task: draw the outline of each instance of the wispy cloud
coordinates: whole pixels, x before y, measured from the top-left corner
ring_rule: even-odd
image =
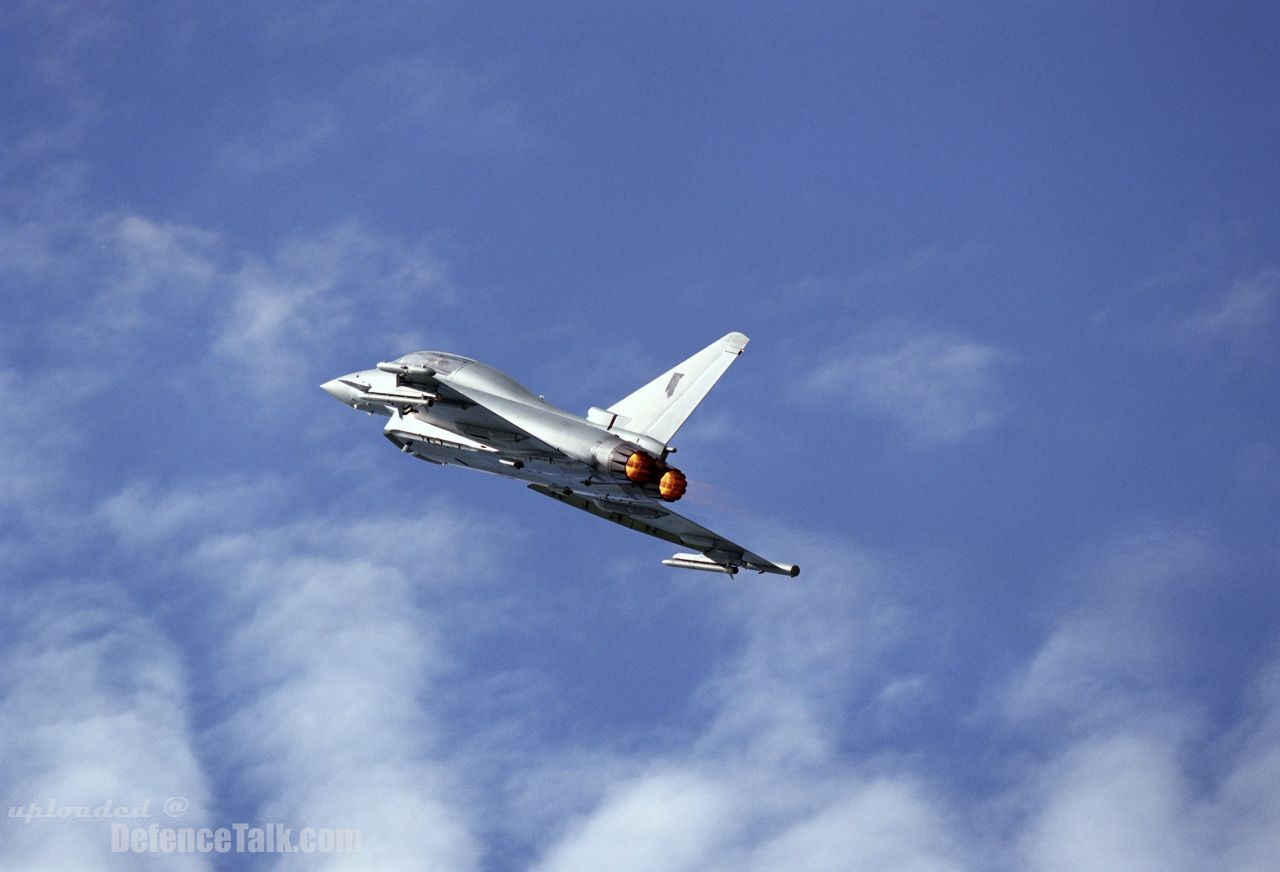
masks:
[[[37,371],[0,368],[0,402],[12,409],[26,409],[44,412],[48,415],[6,415],[0,419],[0,510],[10,513],[11,520],[24,513],[34,513],[51,501],[52,492],[65,482],[66,472],[61,454],[75,446],[77,439],[65,431],[50,432],[48,422],[54,407],[53,396],[68,402],[80,401],[92,389],[73,373],[62,368]]]
[[[1280,270],[1268,269],[1238,280],[1221,295],[1182,320],[1175,330],[1185,337],[1215,343],[1223,343],[1237,348],[1246,349],[1254,346],[1273,332],[1280,314]]]
[[[836,870],[855,868],[949,872],[970,868],[947,809],[932,796],[928,788],[909,779],[871,778],[851,786],[843,797],[810,816],[797,821],[752,853],[744,868],[779,870],[787,869]]]
[[[148,403],[169,389],[161,362],[190,374],[219,361],[237,367],[247,384],[275,385],[288,365],[316,359],[363,306],[391,300],[378,310],[389,331],[403,329],[392,311],[447,298],[442,263],[429,248],[380,235],[352,222],[284,241],[263,257],[196,226],[157,221],[133,212],[93,213],[71,185],[59,194],[68,210],[47,199],[0,226],[0,247],[23,254],[3,265],[12,287],[40,289],[25,297],[27,333],[6,335],[0,393],[24,412],[0,422],[5,498],[20,506],[0,526],[3,565],[36,571],[42,596],[25,598],[6,620],[5,679],[0,719],[6,735],[25,737],[2,761],[10,800],[90,805],[180,794],[192,802],[192,818],[229,825],[228,810],[306,825],[360,827],[366,840],[355,866],[420,868],[433,857],[444,870],[470,867],[480,851],[463,812],[466,794],[430,739],[436,723],[422,704],[447,662],[431,612],[422,607],[421,567],[442,559],[439,581],[477,570],[498,534],[444,512],[417,516],[429,532],[404,522],[306,525],[275,530],[263,521],[275,486],[296,493],[298,482],[186,481],[170,486],[116,477],[116,492],[85,508],[93,488],[58,489],[74,480],[75,455],[94,435],[84,427],[47,433],[57,403],[83,403],[145,372]],[[0,839],[16,867],[99,867],[111,848],[107,832],[40,828],[38,821]],[[123,557],[136,577],[61,584],[42,577],[38,551],[49,546],[67,560],[89,543]],[[186,684],[182,656],[219,666],[222,679],[194,690]],[[219,724],[192,724],[186,706],[221,694]],[[130,605],[131,597],[166,591],[163,617]],[[205,857],[168,858],[160,863],[202,869]],[[197,762],[196,748],[216,759],[208,779]],[[192,596],[204,603],[202,616],[185,613]],[[181,596],[170,596],[173,577],[182,577]],[[165,638],[166,630],[182,634],[181,648]],[[211,386],[203,406],[218,402]]]
[[[471,621],[466,602],[481,581],[493,573],[493,550],[510,549],[516,536],[444,505],[426,506],[409,520],[386,517],[339,520],[313,518],[272,526],[272,501],[256,489],[230,481],[203,486],[132,485],[102,503],[95,514],[121,535],[121,552],[159,554],[182,581],[199,621],[185,632],[194,639],[191,655],[212,671],[202,694],[216,702],[217,717],[199,725],[201,748],[213,761],[214,790],[205,807],[239,819],[291,821],[296,826],[360,828],[362,853],[328,858],[325,868],[464,869],[477,867],[483,849],[474,831],[472,785],[446,755],[448,704],[441,689],[455,664],[450,641]],[[284,857],[280,868],[315,868],[312,857],[296,864]]]
[[[1130,295],[1114,349],[1076,347],[1080,300],[1125,282],[1122,252],[1161,251],[1160,228],[1190,222],[1216,176],[1188,179],[1183,213],[1153,224],[1079,221],[1031,263],[1016,254],[1061,216],[1034,209],[990,247],[933,245],[859,269],[848,241],[920,239],[943,225],[902,203],[903,187],[839,177],[849,151],[892,156],[894,146],[801,99],[842,77],[817,56],[769,89],[788,109],[724,163],[718,139],[761,109],[760,90],[731,67],[779,41],[767,29],[708,62],[699,40],[663,44],[664,24],[615,57],[616,30],[549,26],[532,41],[490,39],[484,17],[337,2],[187,15],[71,2],[4,7],[6,132],[0,132],[0,546],[0,778],[9,804],[191,799],[187,824],[251,820],[362,828],[364,852],[328,867],[983,870],[1271,870],[1280,848],[1280,652],[1261,650],[1274,609],[1273,409],[1264,401],[1280,284],[1263,235]],[[577,387],[576,409],[607,404],[696,348],[641,347],[577,314],[583,294],[557,287],[541,309],[559,313],[530,330],[530,307],[460,290],[436,237],[379,229],[406,225],[398,184],[428,192],[447,174],[447,189],[546,205],[544,227],[502,219],[510,244],[475,239],[474,204],[427,196],[430,222],[486,258],[470,274],[506,295],[511,275],[553,285],[546,236],[589,247],[610,235],[590,203],[623,192],[630,235],[671,252],[671,271],[714,268],[679,231],[742,203],[722,228],[743,282],[688,281],[711,289],[687,316],[740,309],[811,354],[793,397],[839,428],[856,418],[916,446],[972,445],[1038,399],[1015,393],[1025,360],[1012,337],[1038,336],[1068,428],[1049,428],[1016,457],[1049,492],[1042,517],[1024,523],[1018,492],[956,526],[962,492],[924,508],[890,498],[871,554],[841,533],[853,488],[837,463],[823,488],[781,496],[821,531],[758,523],[741,541],[806,565],[800,579],[688,577],[652,565],[654,544],[477,476],[416,466],[317,391],[317,382],[379,358],[469,333],[502,348],[516,375]],[[137,856],[113,864],[99,824],[0,821],[0,867],[314,868],[316,858]],[[1046,306],[1001,306],[974,322],[973,262],[988,259],[1000,287],[1066,264]],[[1140,352],[1245,351],[1248,380],[1193,382],[1132,352]],[[543,115],[565,140],[556,159],[517,179],[510,166],[540,148],[536,115],[568,105],[612,107],[576,125]],[[842,277],[804,280],[758,308],[749,291],[806,268],[749,242],[768,238]],[[1079,543],[1132,505],[1190,521]],[[1145,204],[1094,184],[1072,205],[1138,215]],[[973,214],[1000,214],[1008,193],[1044,176],[1040,153]],[[833,192],[787,214],[786,189],[822,176]],[[355,202],[362,219],[326,213],[309,178]],[[628,112],[637,95],[689,69],[672,98]],[[800,482],[798,452],[771,451],[770,480]],[[771,396],[744,399],[756,420],[791,421]],[[999,478],[1001,452],[972,452],[969,473]],[[923,107],[955,103],[889,71]],[[1109,227],[1123,233],[1094,258],[1071,257]],[[691,437],[712,440],[726,428],[710,406]],[[739,178],[759,178],[782,197],[743,198]],[[669,166],[677,172],[648,186],[625,168]],[[968,144],[992,141],[992,129],[938,128]],[[948,181],[915,175],[908,188],[942,191]],[[566,525],[519,539],[507,525]],[[867,208],[853,216],[839,192],[857,189]],[[459,503],[429,497],[432,487],[467,491]],[[663,332],[670,319],[646,318],[634,329]],[[1225,544],[1194,526],[1206,513]],[[1153,462],[1112,477],[1139,453]],[[541,196],[577,182],[571,198]]]
[[[825,402],[861,415],[889,420],[923,444],[952,444],[995,427],[1007,414],[1010,404],[1001,375],[1013,358],[1011,352],[954,332],[878,326],[832,350],[798,381],[803,400]]]
[[[44,111],[40,113],[41,122],[0,130],[0,180],[8,177],[23,183],[49,159],[65,159],[77,152],[88,125],[101,115],[101,97],[95,81],[96,66],[115,49],[114,38],[121,32],[114,10],[104,5],[87,6],[69,3],[41,3],[33,4],[10,4],[0,11],[0,28],[8,32],[5,82],[0,87],[0,98],[13,93],[21,102],[35,97]]]
[[[178,651],[153,622],[137,611],[124,589],[110,581],[68,580],[48,582],[3,607],[4,642],[0,671],[0,731],[6,738],[0,753],[6,804],[99,808],[108,801],[131,810],[144,807],[155,819],[171,796],[190,802],[192,826],[206,820],[211,791],[201,763],[188,709],[191,692]],[[0,862],[8,869],[104,868],[110,857],[110,818],[5,819],[0,844]],[[156,867],[197,869],[208,868],[207,858],[197,855],[159,861]]]
[[[408,56],[357,67],[331,88],[305,90],[280,82],[267,88],[276,95],[263,107],[259,126],[234,140],[222,151],[225,164],[249,172],[266,172],[292,168],[302,162],[322,157],[336,150],[367,153],[385,135],[411,139],[420,147],[456,151],[519,154],[538,140],[516,102],[502,94],[500,76],[483,74],[440,56]]]
[[[1193,847],[1201,836],[1188,814],[1188,787],[1172,745],[1149,736],[1125,733],[1082,744],[1047,767],[1035,786],[1044,789],[1043,803],[1020,842],[1030,870],[1191,870],[1205,867]]]
[[[213,351],[251,372],[259,383],[270,388],[295,377],[308,361],[315,360],[321,347],[362,317],[384,324],[389,332],[400,331],[403,321],[396,315],[407,314],[413,304],[448,302],[452,296],[445,262],[424,244],[409,244],[371,232],[349,221],[316,236],[295,238],[285,241],[270,260],[252,259],[227,277],[230,304],[213,343]]]
[[[1264,261],[1262,266],[1242,269],[1230,245],[1217,235],[1209,235],[1183,247],[1166,267],[1121,293],[1093,318],[1096,324],[1119,331],[1128,344],[1136,338],[1143,344],[1160,348],[1199,349],[1250,357],[1270,349],[1280,317],[1280,270]]]
[[[1280,846],[1280,781],[1280,709],[1276,696],[1276,664],[1264,671],[1240,720],[1225,731],[1207,729],[1195,704],[1179,700],[1156,707],[1130,707],[1127,720],[1107,719],[1044,759],[1036,758],[1022,773],[1023,779],[1009,792],[1009,800],[1026,817],[1013,846],[1021,856],[1018,867],[1036,870],[1094,869],[1170,870],[1227,869],[1253,872],[1270,867]]]
[[[1037,730],[1073,728],[1075,717],[1096,719],[1104,715],[1124,716],[1130,705],[1140,708],[1161,703],[1159,696],[1168,687],[1177,658],[1180,633],[1168,622],[1172,606],[1212,573],[1212,551],[1200,533],[1155,527],[1123,536],[1101,548],[1069,575],[1069,590],[1087,601],[1085,606],[1064,612],[1038,649],[1006,689],[1004,715],[1014,721],[1034,725]]]
[[[1106,542],[1070,571],[1077,593],[1061,602],[1041,644],[1011,668],[1001,686],[1002,705],[975,708],[973,727],[989,735],[998,764],[970,752],[956,759],[890,751],[875,730],[885,728],[901,738],[902,723],[880,711],[897,705],[888,689],[930,673],[918,650],[932,634],[901,607],[895,590],[904,580],[879,561],[846,549],[808,544],[817,561],[803,592],[760,587],[730,612],[745,634],[742,644],[725,653],[696,697],[708,710],[701,731],[678,747],[595,760],[612,783],[601,791],[592,777],[578,779],[596,796],[588,810],[565,811],[561,835],[547,846],[539,869],[572,870],[627,863],[673,869],[791,868],[838,869],[861,865],[889,870],[1263,869],[1280,841],[1275,800],[1280,769],[1280,669],[1261,672],[1240,718],[1214,726],[1181,690],[1177,672],[1188,653],[1173,622],[1177,602],[1211,581],[1218,563],[1208,543],[1196,532],[1153,527]],[[975,791],[971,773],[950,772],[952,766],[989,767]],[[849,753],[864,742],[876,753]]]
[[[692,869],[781,868],[843,869],[860,863],[888,870],[965,868],[952,810],[912,767],[889,757],[872,766],[842,754],[852,720],[874,719],[883,659],[905,639],[910,617],[882,596],[892,574],[870,556],[849,547],[806,537],[804,544],[814,566],[803,587],[764,585],[753,588],[751,597],[730,605],[724,617],[745,631],[742,640],[722,657],[696,697],[703,729],[677,749],[632,759],[631,768],[613,766],[615,780],[589,812],[575,814],[543,856],[539,869],[638,868]]]
[[[955,246],[931,244],[918,247],[899,256],[865,264],[850,273],[834,276],[805,276],[784,286],[779,297],[792,305],[796,301],[838,301],[842,303],[862,303],[891,296],[900,301],[903,296],[910,297],[945,281],[954,281],[955,277],[972,267],[984,253],[984,248],[975,241]]]
[[[213,587],[227,592],[218,607],[229,610],[227,645],[220,655],[219,683],[229,715],[210,737],[235,768],[235,794],[258,799],[254,811],[264,819],[297,821],[302,826],[358,827],[362,830],[362,854],[326,868],[463,869],[474,867],[480,849],[462,812],[460,781],[440,756],[430,702],[436,677],[450,662],[431,612],[418,605],[415,578],[402,567],[400,554],[388,560],[382,547],[427,549],[439,564],[466,568],[465,544],[475,539],[440,512],[421,519],[424,524],[388,529],[388,524],[308,525],[216,539],[202,546],[196,562]]]
[[[78,357],[94,356],[96,372],[121,364],[129,337],[145,329],[154,333],[205,328],[208,307],[228,256],[217,233],[190,225],[158,221],[132,211],[95,211],[85,203],[83,175],[72,166],[62,166],[53,185],[35,184],[9,214],[0,219],[0,274],[9,282],[28,328],[18,340],[60,349],[62,358],[71,347]]]
[[[948,810],[926,786],[909,777],[863,775],[840,769],[808,777],[738,766],[709,767],[686,764],[680,768],[660,769],[618,786],[591,816],[577,823],[536,868],[550,872],[573,872],[597,868],[694,870],[791,869],[838,870],[863,867],[890,870],[956,870],[968,868]]]
[[[248,173],[264,173],[294,167],[313,158],[340,135],[341,119],[337,107],[321,96],[278,98],[263,110],[265,118],[256,130],[241,135],[223,147],[222,163]]]
[[[1026,816],[1016,843],[1022,867],[1038,870],[1079,869],[1189,870],[1212,868],[1251,870],[1265,868],[1280,842],[1277,813],[1278,781],[1260,781],[1280,773],[1280,707],[1274,663],[1258,675],[1244,713],[1236,722],[1215,723],[1195,701],[1186,697],[1179,675],[1194,656],[1173,616],[1186,611],[1174,605],[1216,577],[1220,561],[1203,537],[1193,532],[1152,528],[1105,544],[1071,578],[1088,602],[1061,615],[1031,659],[1011,675],[1003,715],[1025,734],[1028,755],[1007,797]]]
[[[623,868],[622,850],[641,868],[843,868],[855,861],[889,870],[994,868],[1258,868],[1275,850],[1274,814],[1280,747],[1274,673],[1262,675],[1245,716],[1225,727],[1212,728],[1176,690],[1177,633],[1161,622],[1161,604],[1211,573],[1214,555],[1200,536],[1160,528],[1108,543],[1070,572],[1085,590],[1080,601],[1057,610],[1039,644],[994,683],[998,700],[976,712],[975,721],[1012,760],[985,790],[964,792],[947,770],[970,760],[885,737],[904,730],[903,700],[943,681],[919,647],[937,635],[902,593],[902,570],[848,543],[800,532],[772,531],[809,556],[803,584],[763,584],[722,600],[712,624],[726,641],[698,690],[663,727],[665,740],[638,748],[541,738],[512,766],[509,742],[519,723],[479,737],[455,758],[449,739],[457,633],[472,608],[453,593],[491,575],[487,556],[514,553],[495,528],[435,504],[414,517],[346,521],[308,516],[274,524],[257,488],[233,481],[172,486],[126,482],[88,514],[116,538],[114,557],[161,550],[203,609],[195,644],[210,670],[217,714],[191,737],[179,659],[154,621],[125,606],[93,619],[156,645],[172,695],[154,711],[169,733],[142,737],[182,755],[197,745],[215,766],[189,769],[205,806],[309,825],[360,826],[366,850],[351,866],[472,868],[485,864],[487,833],[515,834],[531,843],[542,869]],[[167,231],[156,223],[106,237],[163,275],[208,276],[211,289],[239,289],[220,240]],[[896,332],[862,353],[898,360],[961,361],[983,373],[987,357],[962,351],[977,342],[950,334]],[[344,285],[318,249],[302,241],[256,263],[267,277],[313,283],[321,300]],[[344,244],[384,271],[417,269],[405,251],[353,234]],[[72,684],[88,711],[109,712],[136,695],[125,685]],[[47,638],[34,630],[18,637],[25,650],[79,651],[77,632]],[[325,330],[286,322],[262,347],[310,341]],[[49,710],[73,706],[56,679],[66,665],[49,673]],[[500,820],[536,805],[537,834]],[[279,503],[305,494],[295,481],[273,481]],[[1201,761],[1210,746],[1226,747],[1206,776]],[[487,783],[469,765],[479,757],[497,774]],[[92,864],[98,848],[86,841],[77,862]],[[17,849],[41,856],[50,846],[33,842]],[[143,319],[129,331],[158,329]]]
[[[20,289],[30,328],[44,335],[11,336],[12,344],[74,350],[79,359],[92,355],[95,364],[84,376],[102,380],[138,365],[132,344],[144,335],[153,346],[169,346],[183,363],[215,357],[236,367],[238,380],[253,388],[272,392],[326,355],[356,321],[387,336],[387,354],[401,350],[392,341],[425,303],[436,309],[455,300],[448,263],[427,240],[402,240],[349,220],[311,233],[290,236],[264,254],[197,225],[159,221],[133,211],[96,213],[85,205],[76,180],[62,188],[41,193],[14,218],[0,221],[0,273]]]
[[[740,802],[728,784],[685,770],[655,772],[622,784],[613,790],[590,816],[578,824],[536,868],[546,872],[608,868],[624,870],[667,869],[671,870],[708,868],[728,839],[736,835]]]
[[[235,529],[244,523],[247,507],[254,506],[260,511],[272,498],[286,491],[284,483],[277,479],[260,478],[251,482],[244,480],[217,480],[210,482],[189,482],[182,488],[164,488],[145,481],[132,481],[97,505],[95,514],[120,541],[130,546],[153,544],[197,529],[204,535],[216,535]]]

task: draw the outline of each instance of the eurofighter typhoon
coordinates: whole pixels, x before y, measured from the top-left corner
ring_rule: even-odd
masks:
[[[437,351],[418,352],[328,381],[320,387],[347,406],[388,417],[382,434],[400,450],[431,463],[460,466],[522,480],[536,492],[615,523],[690,549],[663,561],[667,566],[735,574],[740,568],[795,577],[800,567],[767,560],[668,508],[686,493],[686,475],[668,463],[673,436],[749,342],[747,336],[733,331],[606,409],[592,407],[584,418],[559,409],[493,367],[465,357]]]

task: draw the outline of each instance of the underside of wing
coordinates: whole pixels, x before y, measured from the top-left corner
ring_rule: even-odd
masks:
[[[678,554],[663,563],[674,567],[735,573],[740,568],[748,568],[759,572],[795,576],[799,574],[799,566],[771,562],[654,501],[628,502],[606,499],[592,499],[576,493],[568,493],[538,484],[530,484],[531,490],[620,525],[693,550],[698,554]]]

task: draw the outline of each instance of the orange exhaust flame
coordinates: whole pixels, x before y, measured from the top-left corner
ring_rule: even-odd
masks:
[[[622,472],[629,481],[644,488],[649,494],[655,491],[664,501],[676,501],[686,493],[687,481],[683,473],[669,466],[663,461],[641,451],[632,451],[621,466],[613,466],[614,470]],[[620,463],[622,458],[618,458],[614,463]]]
[[[640,452],[631,454],[626,463],[625,470],[626,477],[634,483],[642,485],[652,483],[659,478],[660,472],[657,461],[653,458]]]
[[[675,501],[680,499],[685,493],[687,486],[687,480],[684,474],[677,469],[669,468],[661,477],[658,487],[660,496],[666,501]]]

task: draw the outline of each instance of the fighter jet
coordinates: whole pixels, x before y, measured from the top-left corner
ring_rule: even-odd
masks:
[[[736,574],[740,568],[795,577],[800,567],[768,560],[668,508],[686,493],[687,477],[668,462],[673,436],[749,342],[748,336],[732,331],[608,408],[592,407],[584,418],[557,408],[499,370],[469,358],[438,351],[421,351],[325,382],[321,389],[352,408],[387,417],[383,435],[403,452],[434,464],[459,466],[526,481],[533,491],[626,527],[690,549],[662,562],[671,567]]]

